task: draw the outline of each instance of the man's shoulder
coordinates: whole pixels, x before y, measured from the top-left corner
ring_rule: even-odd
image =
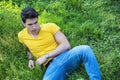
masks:
[[[51,32],[49,33],[55,34],[59,29],[60,31],[60,27],[58,26],[54,23],[47,23],[42,25],[41,24],[42,28],[41,30]]]
[[[54,24],[56,23],[45,23],[40,25],[43,27],[46,27]]]
[[[27,31],[27,29],[25,28],[23,29],[18,33],[18,37],[20,37],[24,35]]]
[[[41,24],[41,26],[43,29],[47,29],[58,26],[54,23],[44,23],[46,24]]]
[[[46,24],[41,24],[42,31],[43,30],[47,30],[52,26],[56,24],[54,23],[44,23]]]

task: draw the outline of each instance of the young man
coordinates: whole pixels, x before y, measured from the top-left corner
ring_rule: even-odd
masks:
[[[65,80],[66,76],[66,73],[69,73],[75,70],[81,62],[83,62],[85,66],[85,68],[89,76],[90,80],[101,80],[100,70],[99,69],[97,61],[92,50],[89,46],[85,45],[78,46],[71,49],[70,49],[71,47],[65,35],[60,31],[60,27],[53,23],[41,24],[40,26],[38,23],[38,12],[37,12],[32,8],[28,7],[24,9],[23,9],[21,13],[22,22],[25,27],[22,31],[19,32],[18,37],[20,42],[26,47],[28,56],[29,58],[28,67],[32,69],[33,67],[34,69],[34,64],[33,57],[37,58],[36,59],[36,61],[39,65],[43,65],[46,66],[46,71],[44,75],[43,80]]]

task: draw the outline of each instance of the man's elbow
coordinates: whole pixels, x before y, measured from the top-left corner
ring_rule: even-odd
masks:
[[[67,49],[71,49],[71,45],[68,43],[66,46]]]

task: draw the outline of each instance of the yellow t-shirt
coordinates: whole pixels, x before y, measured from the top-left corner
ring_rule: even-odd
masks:
[[[25,28],[21,31],[20,31],[18,35],[19,41],[20,42],[28,47],[34,57],[38,58],[43,56],[44,55],[49,53],[54,50],[55,50],[58,45],[59,44],[55,41],[54,36],[54,34],[60,29],[56,24],[52,23],[46,23],[48,24],[44,24],[40,25],[41,28],[37,38],[34,38],[28,34],[27,29],[28,28]]]

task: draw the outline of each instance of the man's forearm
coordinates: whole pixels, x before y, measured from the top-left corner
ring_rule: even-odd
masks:
[[[33,57],[30,51],[27,51],[28,59],[30,59],[28,60],[33,59]]]
[[[69,49],[71,48],[70,44],[68,42],[67,44],[61,43],[63,44],[59,44],[59,45],[55,50],[50,53],[49,52],[50,57],[54,57]]]
[[[30,51],[28,47],[24,45],[24,46],[26,50],[26,54],[27,53],[29,61],[31,59],[33,59],[32,53]]]

